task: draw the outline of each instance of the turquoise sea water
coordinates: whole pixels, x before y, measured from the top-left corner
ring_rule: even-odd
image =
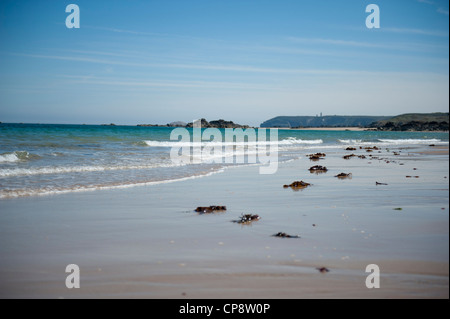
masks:
[[[120,187],[128,187],[152,183],[162,183],[204,176],[222,171],[225,167],[249,163],[236,163],[233,156],[241,152],[248,155],[251,149],[237,148],[247,142],[233,142],[230,149],[223,148],[223,152],[218,156],[204,156],[208,161],[194,161],[190,163],[174,163],[169,155],[173,146],[177,146],[178,141],[169,139],[173,128],[159,127],[75,125],[19,124],[0,124],[0,199],[12,197],[55,194],[59,193]],[[297,158],[312,152],[329,149],[344,149],[349,146],[355,146],[408,147],[420,145],[448,145],[449,133],[430,132],[316,131],[278,130],[278,160],[283,161]],[[202,147],[215,145],[204,135],[205,139],[198,146]],[[256,147],[266,147],[266,143],[259,142]],[[221,132],[224,138],[226,133],[222,128]],[[192,139],[192,128],[189,132]]]

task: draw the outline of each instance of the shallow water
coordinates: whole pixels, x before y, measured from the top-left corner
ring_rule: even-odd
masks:
[[[249,143],[245,141],[226,143],[220,149],[220,153],[205,153],[205,147],[221,146],[221,141],[211,142],[211,137],[207,136],[199,145],[188,142],[186,146],[198,146],[204,150],[201,160],[178,163],[171,160],[170,151],[179,141],[169,139],[173,128],[157,127],[72,125],[4,124],[0,124],[0,198],[53,194],[100,189],[128,187],[132,186],[167,182],[208,175],[222,171],[226,167],[253,163],[252,158],[262,148],[269,150],[269,144],[263,142]],[[448,133],[392,132],[310,131],[278,130],[278,158],[280,162],[298,158],[305,149],[313,152],[317,149],[341,149],[345,146],[358,146],[377,145],[381,147],[393,147],[413,145],[448,145]],[[226,135],[223,129],[219,130],[224,140]],[[243,155],[241,163],[235,155]]]

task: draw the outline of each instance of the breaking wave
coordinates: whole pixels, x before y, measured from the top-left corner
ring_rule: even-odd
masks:
[[[365,141],[358,139],[338,139],[338,142],[345,144],[368,145],[374,144],[383,145],[407,145],[430,144],[448,144],[448,142],[442,141],[439,139],[377,139],[373,142],[369,141]]]
[[[39,156],[34,154],[30,154],[29,152],[23,151],[17,151],[13,152],[0,154],[0,163],[10,163],[22,161],[26,161],[35,158],[39,158]]]
[[[170,141],[159,141],[147,140],[142,142],[147,146],[154,147],[201,147],[208,146],[212,147],[219,146],[217,147],[232,146],[253,146],[280,145],[291,145],[310,144],[308,145],[317,144],[322,144],[323,140],[319,139],[311,140],[305,140],[293,138],[289,138],[279,141],[265,141],[247,142],[243,141],[235,142],[211,142],[206,141],[200,142],[192,142]]]

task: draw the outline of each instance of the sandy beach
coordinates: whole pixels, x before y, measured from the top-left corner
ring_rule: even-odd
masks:
[[[313,163],[304,153],[300,159],[281,164],[276,175],[259,175],[257,166],[231,168],[212,176],[172,183],[123,189],[7,199],[1,200],[0,229],[0,297],[5,298],[448,298],[449,207],[448,202],[448,147],[439,148],[438,152],[425,145],[419,148],[398,149],[399,155],[385,149],[370,154],[363,150],[355,150],[355,154],[367,155],[366,159],[354,158],[346,160],[341,157],[349,152],[342,149],[327,150],[325,159]],[[81,288],[69,290],[65,286],[67,264],[76,264],[80,267]],[[380,269],[380,289],[366,289],[366,267],[376,263]],[[227,205],[227,212],[201,215],[193,211],[196,206]],[[262,218],[248,225],[232,223],[243,213],[257,214]],[[312,185],[298,192],[281,187],[296,180],[304,180]],[[312,175],[307,168],[319,164],[328,167],[328,173]],[[284,232],[301,238],[276,238],[271,235]],[[334,176],[342,172],[353,174],[351,179],[340,180]],[[330,272],[320,273],[316,268],[326,267]]]
[[[273,302],[269,317],[283,317],[279,310],[287,310],[289,316],[301,314],[298,299],[449,299],[449,0],[380,1],[122,1],[39,1],[38,5],[29,1],[0,1],[0,299],[153,299],[150,315],[164,313],[168,318],[194,314],[207,299],[221,299],[213,303],[266,304],[262,299],[291,299],[292,310]],[[180,300],[183,305],[198,303],[198,309],[173,309]]]

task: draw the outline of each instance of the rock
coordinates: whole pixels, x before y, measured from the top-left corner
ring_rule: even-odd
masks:
[[[326,167],[318,165],[316,165],[311,167],[310,166],[309,171],[312,173],[317,173],[315,174],[324,173],[328,171],[328,169]]]
[[[254,215],[250,214],[242,214],[238,220],[234,220],[233,222],[241,224],[248,224],[254,221],[256,221],[260,219],[260,216],[255,214]]]
[[[340,179],[342,179],[351,178],[352,174],[352,173],[341,173],[335,176],[336,177]]]
[[[330,271],[330,270],[325,267],[321,267],[319,268],[315,268],[321,273],[326,273]]]
[[[352,147],[348,147],[344,150],[349,151],[353,151],[357,149],[353,147]]]
[[[173,121],[175,122],[168,123],[167,126],[172,127],[184,127],[188,124],[182,121]]]
[[[247,125],[240,125],[235,123],[231,121],[226,121],[222,119],[214,121],[209,122],[205,119],[203,117],[200,121],[202,129],[203,128],[241,128],[245,129],[250,127]],[[193,123],[188,123],[185,128],[189,128],[193,127]]]
[[[197,212],[202,213],[200,214],[207,213],[211,213],[221,211],[227,211],[226,206],[210,206],[208,207],[198,207],[194,210]]]
[[[347,160],[351,158],[357,156],[354,154],[350,154],[348,155],[344,155],[343,158]]]
[[[271,236],[275,237],[288,238],[301,238],[300,236],[296,235],[290,235],[283,232],[278,232],[278,233]]]
[[[449,131],[448,112],[447,115],[447,121],[440,121],[442,122],[434,121],[409,121],[405,123],[400,122],[398,123],[388,122],[384,124],[377,127],[377,131]]]
[[[324,153],[317,153],[315,154],[310,154],[306,156],[308,156],[310,160],[315,161],[322,159],[327,155]]]
[[[290,187],[295,190],[299,189],[303,189],[311,185],[311,184],[301,181],[295,181],[289,185],[285,185],[282,187],[287,188],[289,188]]]

